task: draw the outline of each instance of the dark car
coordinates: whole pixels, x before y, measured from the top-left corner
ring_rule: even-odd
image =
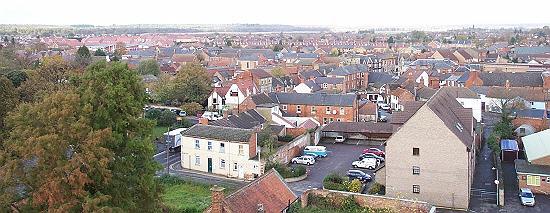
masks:
[[[359,170],[349,170],[347,173],[349,180],[357,179],[361,181],[362,182],[368,182],[372,180],[372,177],[369,175]]]
[[[379,162],[383,162],[385,161],[384,157],[381,157],[373,153],[367,153],[363,154],[359,156],[359,160],[361,160],[365,158],[374,158],[378,160]]]

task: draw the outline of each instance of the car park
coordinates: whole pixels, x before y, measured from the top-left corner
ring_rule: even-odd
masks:
[[[381,157],[385,157],[385,152],[377,148],[371,148],[363,150],[363,154],[370,153],[372,153],[376,155]]]
[[[522,205],[527,206],[534,206],[535,204],[535,197],[531,190],[527,188],[521,188],[520,191],[519,195],[521,202]]]
[[[352,166],[355,168],[363,168],[373,170],[378,166],[378,160],[374,158],[365,158],[359,161],[356,161],[352,162]]]
[[[371,176],[367,174],[362,171],[358,170],[348,170],[347,174],[346,174],[350,181],[351,180],[357,179],[360,180],[362,182],[368,182],[372,180],[372,178]]]
[[[311,156],[307,155],[303,155],[305,156],[296,157],[291,160],[291,163],[296,164],[312,165],[315,164],[315,158]]]
[[[372,153],[365,153],[359,156],[359,160],[362,160],[366,158],[373,158],[379,160],[380,162],[384,162],[385,160],[384,158],[379,156]]]
[[[322,146],[306,146],[303,151],[304,155],[309,155],[313,156],[326,157],[327,155],[326,147]]]
[[[345,141],[345,137],[343,136],[338,136],[335,138],[335,142],[344,142]]]

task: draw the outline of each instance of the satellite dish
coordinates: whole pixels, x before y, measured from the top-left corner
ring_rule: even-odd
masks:
[[[337,114],[337,111],[335,110],[333,110],[332,114]]]

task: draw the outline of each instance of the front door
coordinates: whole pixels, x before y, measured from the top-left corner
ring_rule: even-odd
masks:
[[[212,158],[208,158],[208,173],[212,173]]]

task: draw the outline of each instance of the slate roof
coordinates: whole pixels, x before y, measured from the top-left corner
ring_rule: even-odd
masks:
[[[455,98],[461,98],[476,99],[480,99],[476,93],[469,89],[465,87],[446,87],[446,89],[449,93],[449,94]]]
[[[321,90],[322,88],[317,84],[313,81],[311,80],[307,80],[309,81],[306,81],[303,83],[311,89],[311,92],[315,92]]]
[[[274,102],[268,95],[264,93],[259,93],[261,94],[258,94],[250,96],[250,97],[255,104],[258,105],[274,103]]]
[[[422,87],[418,89],[417,89],[416,93],[416,97],[422,99],[427,100],[431,98],[437,91],[437,90],[432,88],[426,87]]]
[[[344,78],[328,77],[319,77],[314,80],[316,82],[314,83],[321,84],[325,83],[330,84],[343,84],[344,80]]]
[[[412,101],[408,102],[405,102],[402,104],[404,109],[402,110],[404,111],[397,111],[392,114],[390,122],[392,124],[403,124],[411,118],[426,102],[424,101]]]
[[[550,47],[548,46],[536,46],[534,47],[515,47],[512,51],[516,54],[539,54],[550,53]]]
[[[305,93],[269,93],[270,98],[278,103],[283,104],[300,104],[304,105],[327,106],[353,106],[357,96],[354,94],[334,94],[312,93],[311,94]]]
[[[332,122],[323,127],[322,131],[327,132],[334,132],[357,133],[389,133],[389,134],[393,133],[393,127],[390,123],[380,122]]]
[[[511,87],[542,87],[543,83],[542,74],[541,72],[518,72],[514,73],[508,72],[482,72],[478,74],[480,78],[483,82],[483,86],[505,86],[507,81],[509,81]]]
[[[449,69],[453,67],[458,65],[457,63],[451,60],[447,59],[417,59],[417,60],[413,62],[408,66],[431,66],[437,69]]]
[[[541,119],[545,119],[546,112],[542,109],[524,109],[522,110],[516,111],[516,116],[520,118],[530,118]]]
[[[519,159],[515,159],[515,166],[517,173],[528,174],[539,174],[550,175],[550,166],[544,165],[529,164],[526,160]]]
[[[259,178],[238,190],[225,198],[224,203],[232,212],[239,213],[245,213],[258,212],[258,205],[260,204],[263,206],[265,213],[279,213],[286,209],[290,203],[294,202],[298,198],[294,193],[286,184],[278,172],[272,169]]]
[[[374,86],[375,87],[379,87],[385,84],[387,84],[394,81],[394,79],[392,75],[384,72],[370,72],[368,75],[368,83]]]
[[[426,103],[430,110],[436,114],[440,118],[450,131],[454,133],[459,140],[467,147],[471,147],[473,140],[471,133],[472,124],[473,120],[472,110],[463,108],[456,100],[451,93],[451,90],[448,90],[448,87],[443,87],[429,100]]]
[[[359,73],[364,72],[368,72],[369,69],[367,65],[362,64],[358,64],[356,65],[351,65],[340,67],[335,68],[334,70],[329,73],[328,74],[328,75],[343,76]]]
[[[467,81],[469,77],[470,71],[467,71],[463,73],[456,81],[461,83],[465,83]]]
[[[247,143],[254,132],[252,130],[236,128],[208,125],[197,124],[187,129],[186,131],[182,132],[182,136],[197,138],[210,139],[242,143]]]
[[[261,115],[254,109],[251,109],[236,115],[232,115],[226,118],[210,122],[209,125],[228,127],[238,128],[245,129],[253,129],[266,122],[266,119]]]
[[[325,76],[322,73],[317,70],[307,70],[309,71],[304,71],[299,73],[300,77],[303,79],[307,79],[320,77]]]

